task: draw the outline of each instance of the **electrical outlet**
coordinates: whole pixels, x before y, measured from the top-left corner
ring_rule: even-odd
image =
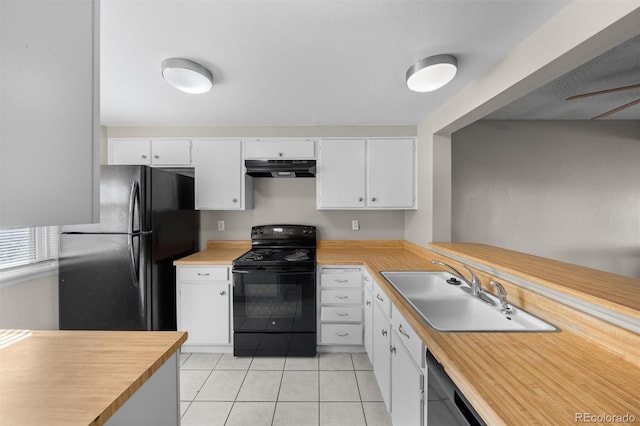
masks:
[[[359,229],[359,220],[352,220],[352,222],[351,227],[353,231],[358,231]]]
[[[220,220],[217,222],[218,230],[219,231],[224,231],[225,229],[225,224],[224,220]]]

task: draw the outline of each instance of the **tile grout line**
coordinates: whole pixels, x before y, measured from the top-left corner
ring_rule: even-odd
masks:
[[[360,400],[360,405],[362,412],[363,417],[365,424],[365,426],[367,426],[368,423],[366,413],[364,407],[364,400],[363,402],[361,387],[360,382],[358,379],[357,371],[355,367],[355,363],[353,360],[353,355],[351,352],[350,356],[354,369],[354,374]]]

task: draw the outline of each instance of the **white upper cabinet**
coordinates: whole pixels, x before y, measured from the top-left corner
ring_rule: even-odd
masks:
[[[190,139],[109,139],[108,144],[108,163],[126,165],[126,164],[139,165],[146,165],[167,167],[176,166],[191,166],[191,153],[192,143]]]
[[[315,141],[311,139],[252,139],[246,141],[246,159],[315,159]]]
[[[317,192],[317,209],[416,209],[415,139],[411,138],[398,138],[396,139],[324,139],[319,141],[318,150],[318,161],[316,178]]]
[[[405,209],[415,208],[415,153],[414,148],[416,142],[412,139],[368,139],[367,152],[367,205],[372,208]]]
[[[341,140],[337,139],[328,139],[319,141],[319,151],[316,178],[317,207],[327,209],[334,208],[338,209],[345,208],[362,208],[366,206],[365,178],[366,174],[365,169],[366,139],[358,139]]]
[[[252,178],[246,176],[243,161],[242,140],[199,139],[194,141],[194,152],[193,163],[195,167],[195,188],[196,194],[195,199],[196,209],[205,210],[242,210],[252,208]]]
[[[0,227],[38,226],[89,223],[99,220],[99,37],[99,2],[90,0],[72,1],[0,1],[0,168]]]

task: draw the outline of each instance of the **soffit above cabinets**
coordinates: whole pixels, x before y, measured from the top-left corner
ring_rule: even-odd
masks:
[[[640,34],[556,79],[537,89],[525,96],[489,115],[486,119],[507,120],[587,120],[640,99],[640,86],[618,91],[569,100],[566,98],[585,93],[590,93],[620,87],[640,85]],[[638,120],[640,116],[640,102],[601,119],[616,120]]]

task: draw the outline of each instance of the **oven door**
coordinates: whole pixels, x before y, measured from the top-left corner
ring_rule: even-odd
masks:
[[[302,355],[307,352],[315,354],[316,330],[315,271],[307,268],[280,268],[276,267],[247,269],[234,267],[233,272],[234,285],[233,298],[234,333],[234,354],[239,355]]]

